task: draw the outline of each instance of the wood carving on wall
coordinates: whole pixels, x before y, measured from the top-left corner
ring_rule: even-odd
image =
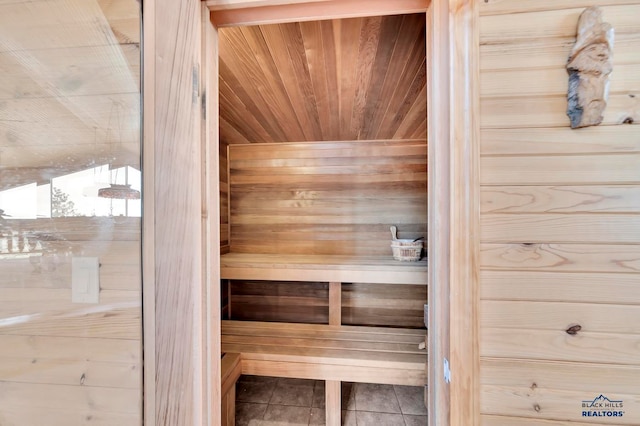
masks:
[[[579,17],[577,39],[570,54],[566,68],[569,74],[568,106],[567,113],[570,119],[571,127],[576,128],[597,125],[602,122],[608,96],[609,76],[612,70],[611,60],[614,38],[614,30],[609,23],[603,22],[601,9],[597,7],[589,7]]]

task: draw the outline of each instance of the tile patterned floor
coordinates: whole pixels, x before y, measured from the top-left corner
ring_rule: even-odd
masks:
[[[236,426],[276,426],[325,425],[324,382],[320,381],[249,376],[242,376],[237,383]],[[427,414],[423,399],[423,388],[416,387],[370,384],[342,383],[342,424],[348,426],[427,426]]]

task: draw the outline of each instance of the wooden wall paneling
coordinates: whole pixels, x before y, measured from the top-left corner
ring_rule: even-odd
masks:
[[[299,3],[326,2],[332,0],[259,0],[205,0],[205,3],[211,11],[230,9],[236,9],[256,7],[277,6]]]
[[[481,162],[482,167],[481,178],[482,185],[587,185],[610,184],[635,184],[640,181],[640,170],[637,166],[640,161],[640,153],[633,153],[629,154],[604,154],[596,156],[591,155],[551,156],[545,155],[504,157],[482,157]]]
[[[481,58],[480,67],[482,72],[493,70],[505,70],[515,67],[523,69],[544,68],[552,68],[566,62],[572,45],[575,43],[575,35],[568,37],[545,38],[539,39],[506,40],[499,45],[491,44],[481,44]],[[626,34],[616,34],[615,47],[615,65],[637,63],[640,55],[636,47],[640,36],[637,32]]]
[[[426,216],[426,143],[422,141],[372,141],[365,144],[357,142],[231,145],[229,149],[230,193],[231,251],[241,253],[335,254],[389,256],[389,225],[394,224],[400,228],[400,238],[425,236]]]
[[[329,323],[329,288],[328,283],[304,283],[267,281],[238,281],[232,280],[231,284],[232,304],[231,319],[255,321],[281,321],[316,323]]]
[[[538,419],[542,417],[548,417],[565,421],[565,424],[573,425],[574,421],[585,420],[580,409],[570,412],[566,408],[576,401],[580,401],[585,392],[572,392],[552,390],[546,391],[536,389],[536,398],[523,398],[516,394],[515,389],[499,386],[483,386],[483,395],[486,401],[485,406],[489,414],[493,414],[503,412],[510,416],[517,416]],[[620,410],[626,413],[623,417],[611,418],[613,424],[622,425],[636,425],[639,419],[637,415],[626,410]],[[619,397],[629,405],[636,404],[638,400],[637,396],[618,393]],[[603,419],[601,424],[605,424],[610,422]],[[596,393],[594,397],[601,394]]]
[[[427,302],[427,286],[421,286],[397,284],[392,285],[363,283],[342,283],[342,320],[345,325],[366,325],[391,326],[409,328],[424,328],[424,323],[423,305]]]
[[[568,360],[577,363],[590,363],[615,364],[629,366],[637,365],[636,357],[638,337],[633,335],[613,333],[579,332],[577,336],[571,336],[564,330],[543,330],[527,329],[523,334],[511,329],[497,328],[481,328],[481,343],[480,351],[483,358],[489,357],[510,359],[564,361]]]
[[[555,127],[564,127],[568,121],[566,114],[566,96],[557,95],[549,98],[545,97],[532,97],[515,99],[511,98],[482,98],[481,103],[481,108],[484,112],[481,117],[481,123],[483,128],[503,128],[530,127],[534,128]],[[610,95],[602,125],[619,125],[628,121],[635,126],[640,121],[639,113],[640,100],[633,91],[632,95],[618,93]]]
[[[507,15],[487,15],[480,18],[483,30],[479,40],[483,44],[489,44],[507,39],[513,41],[519,39],[535,39],[565,37],[575,37],[579,14],[584,9],[576,4],[575,8],[552,10],[548,9],[536,12],[524,13],[514,13]],[[600,3],[606,21],[611,23],[616,30],[616,35],[637,33],[640,28],[640,24],[636,18],[637,14],[640,13],[640,6],[635,2],[629,5],[619,4],[615,1]]]
[[[549,243],[551,242],[607,244],[605,243],[635,244],[640,243],[640,218],[638,214],[606,213],[574,213],[570,215],[559,213],[521,214],[505,214],[495,213],[490,215],[483,215],[481,237],[484,241],[505,242]]]
[[[640,188],[630,185],[586,185],[582,186],[499,186],[486,187],[482,190],[481,199],[481,208],[483,213],[577,213],[640,213]]]
[[[202,201],[201,126],[202,112],[200,94],[198,90],[201,65],[201,6],[199,1],[176,2],[166,1],[145,4],[147,42],[151,44],[151,51],[145,57],[145,72],[152,81],[145,85],[145,103],[152,112],[145,115],[145,155],[151,155],[152,182],[145,188],[152,197],[153,225],[145,229],[145,253],[153,258],[147,270],[152,270],[153,282],[145,275],[145,288],[155,295],[155,300],[145,299],[155,310],[155,316],[152,320],[155,327],[154,350],[146,353],[155,360],[155,376],[145,375],[154,384],[155,410],[146,414],[146,420],[155,419],[155,424],[211,424],[208,417],[208,399],[207,342],[202,341],[207,329],[202,302],[206,293],[203,281],[203,270],[210,260],[203,257]]]
[[[545,0],[541,1],[535,0],[523,0],[519,2],[514,2],[510,0],[496,0],[488,3],[483,3],[480,8],[480,15],[499,15],[506,14],[530,12],[551,11],[564,9],[585,8],[592,6],[601,6],[604,2],[597,0]],[[615,0],[615,5],[632,5],[637,4],[637,0]]]
[[[504,97],[553,96],[566,95],[568,88],[568,81],[566,67],[554,67],[544,68],[504,70],[493,70],[483,73],[482,83],[480,88],[482,96],[491,97]],[[640,88],[640,64],[620,64],[616,62],[615,68],[616,74],[612,74],[609,89],[611,94],[628,94],[630,88]]]
[[[567,155],[640,153],[640,140],[636,137],[637,127],[625,125],[623,126],[596,126],[577,132],[567,127],[555,128],[516,128],[482,129],[481,134],[483,141],[481,148],[482,156]]]
[[[640,272],[640,247],[636,244],[542,244],[514,243],[510,244],[490,243],[481,243],[481,264],[484,269],[501,270],[545,271],[572,272],[635,273]]]
[[[635,300],[627,297],[637,289],[638,278],[636,274],[620,273],[570,272],[550,272],[511,270],[482,270],[481,275],[481,298],[488,300],[517,300],[589,303],[596,300],[600,303],[620,305],[636,304]]]
[[[482,314],[480,319],[482,327],[493,328],[505,328],[523,330],[531,328],[543,330],[565,330],[576,324],[580,325],[583,331],[605,333],[609,332],[614,333],[633,335],[640,334],[640,306],[625,305],[543,301],[539,302],[527,301],[501,301],[485,300],[481,302]]]

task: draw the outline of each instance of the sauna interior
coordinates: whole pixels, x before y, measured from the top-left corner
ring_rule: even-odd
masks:
[[[427,158],[425,14],[414,14],[221,28],[219,32],[219,145],[221,220],[222,364],[223,424],[233,424],[235,383],[239,375],[325,380],[326,424],[340,424],[341,381],[420,387],[423,393],[426,384],[427,358],[424,307],[427,302],[427,247],[419,261],[399,261],[392,258],[390,226],[397,227],[397,238],[427,241]]]

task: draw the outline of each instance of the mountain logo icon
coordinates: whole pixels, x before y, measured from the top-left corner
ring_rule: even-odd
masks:
[[[608,406],[605,404],[616,404],[624,402],[621,400],[612,400],[602,394],[601,394],[592,400],[583,400],[582,402],[584,407],[590,408],[591,407],[597,407]]]

